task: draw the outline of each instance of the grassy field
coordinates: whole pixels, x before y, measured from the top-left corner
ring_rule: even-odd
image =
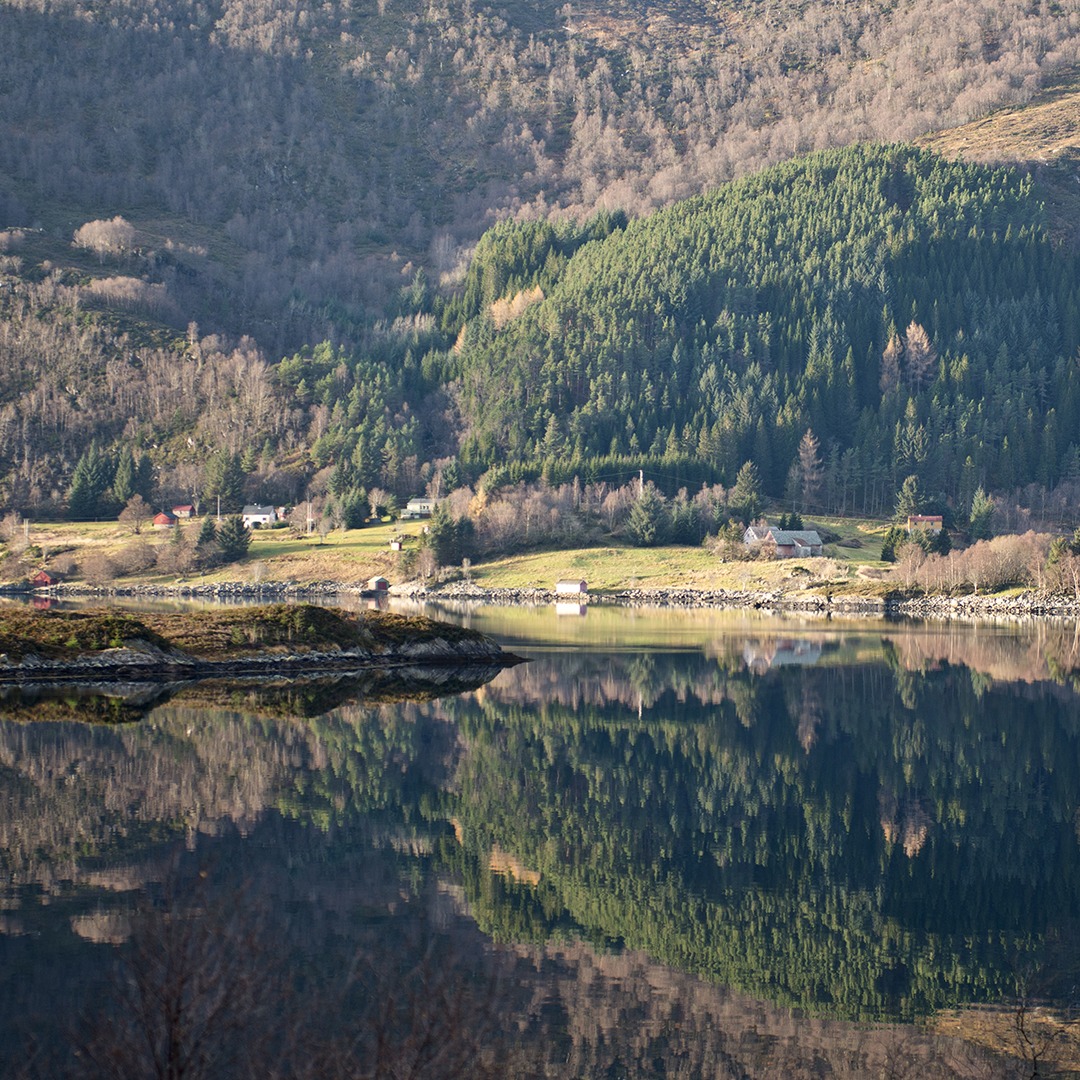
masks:
[[[43,567],[59,571],[64,581],[102,584],[102,560],[113,566],[111,584],[193,585],[227,582],[361,583],[378,574],[395,584],[413,578],[422,522],[384,522],[359,529],[306,537],[285,529],[254,530],[247,559],[209,571],[167,572],[156,566],[136,573],[124,573],[125,553],[139,547],[146,561],[146,544],[155,551],[169,546],[172,534],[145,529],[139,537],[115,523],[72,523],[32,523],[27,551],[19,558],[16,552],[26,537],[8,543],[9,552],[0,575],[6,583],[22,581]],[[731,589],[795,589],[833,584],[853,587],[880,574],[880,546],[885,524],[865,521],[821,519],[806,526],[820,526],[841,536],[843,542],[826,545],[826,558],[771,561],[726,561],[705,546],[641,548],[611,545],[579,549],[531,552],[476,562],[467,570],[471,580],[486,588],[552,588],[559,578],[585,578],[592,593],[654,588]],[[198,533],[199,521],[180,524],[190,540]],[[403,536],[405,551],[392,551],[390,541]]]

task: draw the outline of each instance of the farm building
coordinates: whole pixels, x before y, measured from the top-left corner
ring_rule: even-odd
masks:
[[[921,529],[934,533],[940,533],[943,527],[943,519],[941,515],[909,515],[907,519],[907,530],[909,533],[914,530]]]
[[[744,534],[743,541],[748,548],[764,551],[775,546],[775,558],[813,557],[822,555],[823,544],[819,535],[815,530],[782,530],[774,526],[762,525],[748,527]]]

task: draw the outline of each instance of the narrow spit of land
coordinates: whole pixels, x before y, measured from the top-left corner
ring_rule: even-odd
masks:
[[[274,604],[256,607],[138,615],[114,610],[48,611],[5,609],[0,617],[0,682],[53,679],[86,679],[98,674],[111,678],[200,678],[224,675],[286,674],[423,664],[477,663],[508,666],[521,661],[479,632],[428,618],[373,611],[348,613],[306,604]]]

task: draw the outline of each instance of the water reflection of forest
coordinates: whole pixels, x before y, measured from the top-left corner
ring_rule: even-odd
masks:
[[[1050,678],[1007,683],[999,673],[1022,661],[994,638],[978,647],[949,634],[921,634],[917,642],[817,637],[808,650],[799,638],[756,636],[697,651],[545,653],[470,693],[424,702],[346,705],[302,719],[265,706],[256,695],[162,706],[134,725],[0,723],[0,937],[6,998],[31,987],[41,1004],[50,999],[47,979],[128,941],[136,908],[167,875],[173,851],[228,851],[228,864],[292,912],[293,928],[318,953],[343,927],[382,924],[418,903],[439,923],[471,924],[554,979],[519,991],[535,997],[524,1027],[581,1064],[617,1067],[603,1024],[585,1013],[583,978],[605,988],[595,1007],[635,1035],[619,1053],[670,1055],[703,1067],[718,1054],[809,1070],[808,1032],[818,1032],[840,1074],[856,1075],[871,1045],[837,1020],[908,1018],[967,1003],[1011,1001],[1021,972],[1034,990],[1056,1000],[1076,979],[1071,914],[1080,907],[1080,708],[1070,685]],[[702,1033],[709,995],[747,1020],[710,1042]],[[794,1005],[824,1017],[785,1028],[784,1007]],[[984,669],[970,669],[959,658],[979,654]]]

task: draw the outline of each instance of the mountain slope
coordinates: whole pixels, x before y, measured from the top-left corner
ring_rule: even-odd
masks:
[[[1075,248],[1080,242],[1080,82],[1075,73],[1053,82],[1025,106],[1000,108],[969,123],[923,136],[916,143],[945,156],[987,164],[1016,165],[1030,170],[1036,181],[1036,190],[1046,202],[1050,226],[1055,235]]]
[[[994,105],[1027,99],[1049,75],[1080,60],[1079,0],[1042,5],[1010,0],[987,10],[980,0],[903,0],[890,6],[781,0],[771,3],[592,0],[569,8],[559,0],[534,0],[505,7],[448,0],[367,0],[300,8],[273,0],[102,0],[3,0],[0,17],[5,63],[0,76],[0,226],[38,226],[64,244],[83,223],[122,216],[134,226],[147,261],[139,274],[163,288],[171,323],[253,336],[275,355],[324,337],[356,344],[422,263],[433,280],[458,268],[463,253],[495,217],[617,209],[638,214],[811,149],[865,139],[906,138],[978,115]]]

